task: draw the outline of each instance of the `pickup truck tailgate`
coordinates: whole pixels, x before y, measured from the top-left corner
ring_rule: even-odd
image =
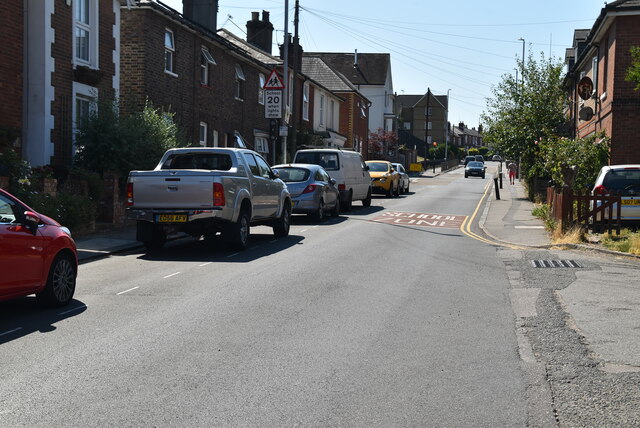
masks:
[[[130,178],[133,184],[134,208],[145,209],[159,208],[166,209],[192,209],[213,207],[213,183],[215,177],[209,172],[200,174],[196,171],[182,171],[171,173],[167,171],[150,171],[136,173]]]

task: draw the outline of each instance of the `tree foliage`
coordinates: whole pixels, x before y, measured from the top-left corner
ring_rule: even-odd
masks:
[[[636,83],[635,90],[640,90],[640,46],[633,46],[630,48],[630,52],[632,59],[631,64],[626,73],[625,80],[627,81]]]
[[[379,155],[390,154],[398,149],[399,138],[397,132],[393,131],[389,131],[379,128],[376,132],[372,132],[369,136],[368,143],[369,155]]]
[[[603,133],[598,133],[582,139],[575,140],[563,137],[554,137],[537,141],[533,150],[536,161],[530,173],[536,177],[550,177],[555,186],[570,186],[575,193],[582,193],[591,188],[601,167],[607,164],[609,155],[610,139]],[[573,175],[573,180],[569,180],[569,174]]]
[[[181,145],[178,136],[178,129],[173,120],[172,114],[162,112],[156,108],[148,101],[142,111],[130,113],[121,112],[117,101],[101,102],[96,111],[90,113],[88,118],[81,123],[76,138],[76,143],[78,150],[74,160],[78,166],[95,171],[102,175],[107,171],[114,171],[123,176],[127,175],[129,171],[137,169],[153,169],[164,152],[168,149]]]
[[[535,61],[531,53],[525,63],[519,62],[519,70],[523,71],[521,80],[516,81],[513,75],[504,75],[501,82],[492,89],[493,98],[487,99],[487,111],[483,113],[482,118],[486,127],[483,137],[485,142],[504,157],[520,160],[522,170],[529,171],[535,163],[535,142],[544,139],[552,138],[557,135],[561,135],[561,128],[565,121],[563,110],[565,96],[562,86],[562,64],[559,60],[547,59],[541,54],[540,61]]]

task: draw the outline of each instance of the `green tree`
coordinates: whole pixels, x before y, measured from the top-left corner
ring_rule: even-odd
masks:
[[[640,46],[633,46],[630,48],[630,52],[632,59],[631,65],[629,67],[626,74],[625,79],[627,81],[636,83],[635,90],[640,90]]]
[[[487,100],[487,111],[482,114],[483,122],[486,126],[483,136],[485,142],[504,157],[520,160],[522,171],[528,173],[535,164],[536,142],[541,138],[546,139],[560,134],[560,130],[565,120],[563,112],[565,95],[562,85],[562,71],[563,65],[559,60],[545,59],[542,53],[539,61],[534,60],[531,53],[524,65],[520,62],[519,67],[523,72],[523,78],[517,82],[512,75],[504,75],[501,82],[492,89],[493,97]]]
[[[74,159],[76,165],[96,172],[102,175],[107,171],[115,171],[121,176],[126,176],[129,171],[137,169],[153,169],[162,155],[167,149],[180,146],[177,127],[173,121],[173,115],[154,108],[151,102],[147,101],[143,110],[138,112],[126,113],[120,111],[118,101],[105,101],[81,123],[76,138],[76,144],[79,149]]]

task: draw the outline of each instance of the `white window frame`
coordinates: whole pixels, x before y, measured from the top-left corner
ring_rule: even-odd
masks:
[[[255,139],[255,151],[262,154],[268,154],[269,152],[269,143],[267,138],[263,136],[256,136]]]
[[[201,49],[201,77],[200,75],[201,84],[207,86],[209,85],[209,73],[210,65],[217,65],[213,57],[206,46],[202,46]]]
[[[309,96],[310,86],[308,82],[305,82],[303,86],[303,104],[302,108],[303,120],[308,121],[309,119]]]
[[[244,101],[244,88],[246,80],[245,74],[240,65],[236,63],[235,66],[235,99],[240,101]]]
[[[219,136],[218,131],[214,129],[212,132],[212,142],[213,147],[219,147]]]
[[[430,121],[428,122],[427,123],[427,128],[428,130],[432,130],[432,122]]]
[[[325,112],[325,94],[321,92],[319,99],[319,125],[323,126],[325,122],[324,118]]]
[[[200,121],[199,128],[199,142],[200,146],[204,147],[208,147],[207,146],[208,126],[206,122]]]
[[[259,73],[259,77],[258,98],[258,102],[260,105],[264,105],[265,101],[265,92],[264,87],[266,83],[266,78],[264,74],[263,73]]]
[[[78,65],[87,66],[91,68],[97,69],[99,65],[98,63],[99,35],[98,27],[99,19],[99,8],[98,0],[75,0],[73,3],[73,35],[72,39],[73,43],[73,61],[74,65]],[[78,56],[78,51],[79,47],[77,33],[79,31],[83,31],[88,34],[87,41],[87,58],[82,58]],[[77,19],[79,11],[83,6],[87,7],[86,16],[86,22]]]
[[[97,111],[98,89],[94,87],[73,81],[72,86],[72,124],[73,130],[72,134],[73,138],[73,149],[72,153],[76,153],[77,151],[75,140],[79,125],[78,116],[77,104],[79,100],[88,101],[89,103],[89,113]]]
[[[175,54],[176,50],[175,45],[175,38],[174,33],[170,28],[165,28],[164,37],[164,72],[173,76],[178,76],[175,72]],[[167,45],[167,36],[170,36],[171,45]]]
[[[332,98],[329,101],[329,110],[328,115],[329,113],[328,122],[328,127],[333,130],[335,130],[334,123],[335,106],[335,102]]]
[[[403,129],[406,130],[410,130],[411,128],[411,122],[404,122],[403,125]]]

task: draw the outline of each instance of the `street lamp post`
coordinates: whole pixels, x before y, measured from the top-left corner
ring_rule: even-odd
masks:
[[[520,38],[517,40],[522,41],[522,66],[521,64],[522,72],[522,82],[524,82],[524,73],[525,55],[525,40],[524,38]]]

